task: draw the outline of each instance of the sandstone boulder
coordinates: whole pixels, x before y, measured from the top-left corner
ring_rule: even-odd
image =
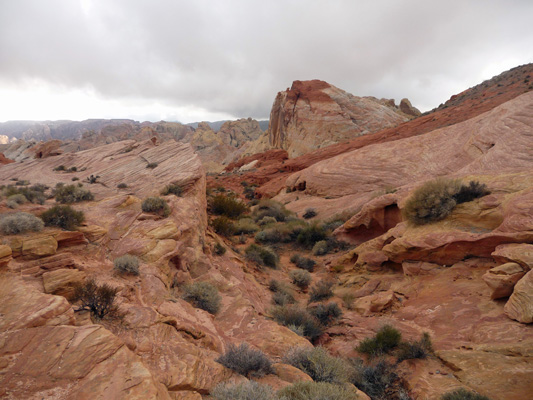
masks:
[[[297,368],[291,365],[280,363],[274,363],[272,366],[274,370],[276,375],[282,380],[290,383],[294,383],[302,381],[306,382],[306,380],[310,382],[314,380],[308,375],[304,372]]]
[[[509,317],[522,323],[533,323],[533,271],[529,271],[524,277],[519,280],[514,287],[513,292],[504,308],[505,312]]]
[[[74,294],[74,290],[76,286],[83,282],[85,277],[85,273],[76,269],[58,269],[53,271],[44,273],[43,276],[43,284],[45,293],[57,295],[65,297],[67,300],[71,300]]]
[[[22,255],[31,258],[38,258],[48,256],[55,254],[58,247],[58,243],[53,236],[39,236],[41,237],[30,238],[24,239],[22,243]]]
[[[492,256],[494,259],[503,263],[510,262],[514,262],[519,264],[526,270],[533,269],[533,245],[524,243],[513,243],[511,244],[504,244],[497,246],[495,250],[492,254]]]
[[[9,262],[12,258],[12,251],[10,247],[6,245],[0,245],[0,268],[7,266]]]
[[[516,263],[507,263],[500,266],[490,269],[482,278],[485,282],[492,290],[491,299],[496,299],[509,296],[513,293],[513,289],[516,284],[526,273],[520,265]]]

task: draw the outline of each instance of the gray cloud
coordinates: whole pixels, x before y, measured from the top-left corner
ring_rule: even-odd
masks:
[[[435,107],[451,95],[516,65],[533,61],[533,30],[531,20],[533,5],[531,1],[467,1],[380,0],[369,2],[348,0],[318,1],[313,0],[265,1],[239,0],[217,1],[143,0],[47,0],[0,1],[0,85],[17,86],[34,79],[65,88],[92,88],[100,98],[134,101],[140,99],[178,108],[185,107],[203,108],[209,113],[222,113],[238,117],[267,118],[275,93],[289,86],[293,80],[322,79],[354,94],[400,99],[406,97],[423,110]]]

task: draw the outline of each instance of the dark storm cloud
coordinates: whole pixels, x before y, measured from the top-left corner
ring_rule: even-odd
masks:
[[[267,118],[276,92],[287,88],[293,80],[322,79],[354,94],[401,99],[408,96],[414,104],[425,109],[436,106],[450,96],[510,67],[533,61],[533,32],[531,21],[533,2],[529,1],[312,1],[264,1],[86,0],[20,0],[14,1],[0,0],[0,85],[22,85],[35,79],[66,88],[91,88],[104,99],[143,99],[174,107],[196,107],[240,117]]]

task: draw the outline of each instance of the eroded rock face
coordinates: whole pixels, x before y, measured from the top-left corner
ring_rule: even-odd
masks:
[[[513,293],[513,289],[516,284],[526,273],[520,265],[515,263],[507,263],[491,269],[483,276],[483,279],[492,290],[491,299],[496,299],[509,296]]]
[[[395,109],[390,108],[371,98],[356,97],[325,82],[317,80],[310,81],[294,81],[291,88],[277,94],[272,108],[269,127],[269,137],[270,143],[273,147],[286,149],[291,158],[307,153],[313,150],[356,137],[374,132],[397,125],[408,120],[407,115],[401,115]]]
[[[533,323],[533,274],[530,270],[524,277],[519,280],[514,287],[513,292],[505,306],[505,313],[511,318],[523,323]]]

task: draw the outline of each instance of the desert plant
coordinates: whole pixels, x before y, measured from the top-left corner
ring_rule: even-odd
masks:
[[[297,238],[297,242],[304,247],[308,248],[312,248],[315,244],[315,243],[326,239],[327,238],[327,234],[323,226],[313,223],[307,227],[302,230],[299,234]]]
[[[60,165],[52,169],[55,171],[65,171],[66,169],[67,168],[63,165]]]
[[[212,390],[210,394],[214,400],[275,400],[278,398],[274,394],[274,392],[269,385],[260,384],[254,381],[250,381],[240,384],[227,384],[223,383],[219,384]]]
[[[94,200],[93,194],[88,190],[78,186],[74,185],[63,185],[55,188],[54,193],[55,198],[56,202],[64,204],[69,204],[77,202]]]
[[[372,365],[366,365],[359,359],[355,359],[351,362],[353,370],[350,380],[353,384],[373,399],[380,400],[398,399],[407,398],[404,396],[400,398],[399,394],[405,394],[398,376],[394,371],[393,365],[381,359],[376,363]]]
[[[408,359],[423,359],[427,357],[433,350],[431,339],[428,333],[424,332],[420,340],[416,341],[401,342],[397,354],[397,361],[398,363]]]
[[[8,235],[24,233],[29,231],[33,231],[37,232],[42,230],[44,226],[44,222],[39,218],[31,214],[22,212],[13,213],[2,216],[0,220],[0,232],[5,235]]]
[[[471,391],[469,391],[463,388],[460,388],[455,390],[448,392],[441,396],[440,400],[490,400],[490,398]]]
[[[310,290],[309,295],[309,302],[315,302],[329,299],[329,298],[333,297],[334,293],[333,294],[332,288],[334,284],[332,281],[325,281],[321,280]]]
[[[90,279],[77,286],[74,291],[74,299],[80,301],[81,303],[79,310],[85,309],[90,311],[95,318],[102,319],[107,316],[118,316],[118,308],[115,302],[115,297],[118,290],[106,284],[100,286],[95,283],[94,279]]]
[[[147,164],[146,168],[151,169],[153,169],[157,167],[158,165],[158,163],[156,162],[151,162]]]
[[[294,270],[289,273],[290,278],[292,279],[292,283],[302,289],[306,289],[309,285],[310,284],[312,279],[311,275],[308,271],[302,270]]]
[[[27,202],[27,198],[22,194],[18,193],[20,194],[13,194],[6,198],[7,202],[13,202],[19,205],[23,204]]]
[[[84,222],[85,218],[83,212],[74,210],[71,206],[65,206],[57,205],[52,207],[46,211],[42,214],[41,213],[41,218],[44,222],[46,226],[56,226],[62,228],[66,230],[73,230]]]
[[[273,372],[271,362],[261,350],[254,350],[246,343],[242,343],[238,346],[231,344],[226,352],[215,361],[230,369],[244,376],[255,376],[260,377]]]
[[[309,219],[315,217],[317,214],[316,210],[313,208],[307,208],[302,216],[305,219]]]
[[[307,310],[303,309],[296,305],[275,307],[272,311],[272,315],[275,321],[284,326],[289,327],[296,332],[301,332],[303,336],[309,338],[310,340],[314,340],[323,334],[323,329],[318,320],[309,314]]]
[[[313,247],[312,250],[313,255],[319,256],[327,254],[329,250],[327,241],[326,240],[323,240],[316,242]]]
[[[296,302],[292,294],[288,291],[278,291],[274,293],[272,297],[272,301],[275,305],[282,306],[293,304]]]
[[[247,209],[246,205],[233,197],[222,195],[215,195],[209,203],[211,211],[217,215],[222,215],[231,218],[236,218],[243,214]]]
[[[222,235],[227,237],[233,235],[235,230],[234,226],[231,220],[225,216],[221,216],[211,220],[211,225],[217,234]]]
[[[350,292],[344,292],[340,297],[343,302],[344,307],[345,307],[350,310],[352,310],[353,304],[356,298],[354,294]]]
[[[358,352],[366,354],[372,357],[386,353],[396,348],[401,343],[401,333],[396,329],[390,325],[384,325],[376,334],[373,338],[365,338],[356,348]]]
[[[314,307],[309,309],[310,314],[314,316],[322,325],[327,326],[331,325],[335,321],[342,315],[342,311],[338,305],[334,302],[331,302],[327,304],[319,304]]]
[[[181,185],[175,184],[170,184],[166,186],[165,186],[163,190],[161,191],[161,195],[168,195],[172,194],[178,197],[181,197],[183,193],[183,189]]]
[[[171,212],[170,208],[167,203],[166,200],[159,197],[149,197],[144,199],[141,205],[142,211],[145,212],[154,213],[159,215],[163,217],[168,217]]]
[[[277,392],[278,398],[280,400],[355,400],[359,399],[355,391],[347,386],[323,382],[298,382],[283,388]]]
[[[262,226],[276,223],[277,222],[276,218],[270,216],[266,216],[257,221],[258,225]]]
[[[299,255],[300,254],[295,254],[291,257],[290,261],[296,265],[299,268],[303,269],[307,271],[312,272],[316,264],[317,263],[313,260]]]
[[[240,218],[235,224],[234,222],[234,226],[235,232],[233,233],[237,235],[244,234],[250,234],[258,231],[259,229],[258,225],[254,223],[253,219],[249,218]]]
[[[77,167],[75,166],[71,167],[66,171],[69,172],[77,172]]]
[[[90,176],[86,178],[87,182],[90,184],[92,184],[97,183],[97,182],[100,177],[101,176],[95,176],[91,174]]]
[[[72,177],[71,181],[79,181],[79,178],[77,177]]]
[[[322,347],[295,347],[290,349],[286,356],[283,357],[283,362],[293,366],[301,370],[310,376],[313,380],[318,382],[341,383],[348,380],[350,367],[347,362],[340,358],[332,356]]]
[[[114,260],[114,269],[120,273],[125,274],[139,275],[139,259],[135,256],[128,254],[126,254],[120,257],[119,257]]]
[[[222,245],[220,243],[216,243],[214,248],[214,252],[216,255],[220,255],[220,256],[225,254],[226,252],[226,248]]]
[[[290,215],[290,212],[280,203],[270,199],[261,199],[252,212],[252,216],[256,222],[262,219],[267,216],[272,217],[276,219],[276,221],[282,222],[286,220],[286,217]]]
[[[276,268],[278,261],[278,257],[276,253],[271,249],[257,245],[258,244],[251,244],[245,249],[246,258],[260,265],[266,266],[272,268]]]
[[[458,192],[454,196],[454,198],[458,204],[469,202],[477,198],[483,197],[491,193],[488,189],[486,185],[481,183],[477,181],[470,181],[468,185],[462,184]]]
[[[208,282],[196,282],[191,284],[184,286],[183,291],[184,292],[182,298],[196,307],[204,310],[212,314],[216,314],[220,308],[221,298],[217,288]]]
[[[129,186],[125,183],[121,183],[117,185],[117,188],[122,189],[124,189],[128,187]]]

